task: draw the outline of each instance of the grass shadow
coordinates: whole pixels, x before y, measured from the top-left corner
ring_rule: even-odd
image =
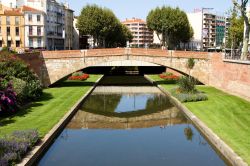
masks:
[[[63,87],[72,87],[87,86],[92,86],[96,83],[94,82],[87,82],[81,81],[83,82],[79,81],[66,81],[62,82],[59,82],[52,85],[51,87],[60,87],[58,88]]]

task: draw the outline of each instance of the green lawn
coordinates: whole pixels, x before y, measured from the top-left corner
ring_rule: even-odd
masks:
[[[10,133],[16,130],[38,129],[40,137],[43,137],[57,123],[85,93],[90,89],[98,78],[100,78],[100,75],[90,75],[89,79],[83,82],[75,81],[66,81],[59,83],[56,87],[45,89],[43,95],[39,101],[34,102],[27,106],[12,117],[4,118],[0,118],[0,136]]]
[[[184,103],[185,106],[206,124],[210,128],[222,139],[239,155],[250,165],[250,102],[236,96],[231,95],[223,92],[215,88],[207,86],[198,86],[199,90],[204,92],[209,96],[207,101],[196,102]],[[171,90],[170,89],[177,85],[166,85],[163,80],[156,75],[150,75],[149,77],[154,80],[160,85],[167,90]]]

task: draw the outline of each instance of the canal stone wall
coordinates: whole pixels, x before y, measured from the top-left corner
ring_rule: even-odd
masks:
[[[118,64],[123,64],[127,66],[130,59],[131,65],[134,65],[133,61],[140,62],[139,66],[149,66],[150,62],[152,66],[159,65],[165,66],[168,68],[182,73],[189,74],[197,79],[204,84],[209,85],[246,98],[250,100],[250,63],[241,63],[223,60],[223,53],[194,52],[188,51],[169,51],[157,49],[116,48],[114,49],[102,49],[80,50],[47,51],[44,51],[39,54],[33,55],[19,55],[20,58],[29,63],[31,68],[37,73],[44,86],[48,86],[78,70],[88,67],[93,66],[107,65],[114,61],[119,62]],[[194,58],[196,63],[193,69],[190,72],[186,67],[187,58]],[[126,64],[121,62],[127,60]]]

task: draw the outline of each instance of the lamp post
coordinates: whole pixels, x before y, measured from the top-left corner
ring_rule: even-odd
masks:
[[[201,33],[201,51],[203,51],[203,27],[204,21],[203,23],[204,17],[204,10],[212,10],[215,8],[202,8],[202,20]],[[209,26],[209,28],[210,28],[210,27]]]

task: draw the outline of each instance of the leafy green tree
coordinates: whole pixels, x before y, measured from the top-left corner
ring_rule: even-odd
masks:
[[[149,29],[155,31],[159,38],[163,46],[167,46],[171,49],[176,47],[180,42],[188,42],[193,35],[193,31],[191,26],[188,20],[186,13],[178,8],[173,8],[165,6],[164,6],[160,8],[158,7],[150,11],[147,17],[147,25]],[[160,33],[162,37],[160,39]]]
[[[93,36],[94,40],[94,44],[96,44],[100,47],[107,47],[122,46],[126,45],[126,41],[132,39],[132,35],[128,28],[123,26],[110,9],[98,7],[97,5],[86,5],[82,10],[77,23],[77,27],[82,34],[90,35]]]
[[[244,26],[245,24],[244,32],[243,41],[243,45],[241,57],[242,60],[246,60],[248,55],[248,48],[249,40],[250,24],[249,19],[247,15],[247,11],[246,7],[247,9],[248,0],[240,0],[240,4],[238,1],[239,0],[232,0],[232,1],[234,5],[240,12],[244,20]]]
[[[232,49],[239,48],[240,44],[243,40],[244,26],[244,20],[242,16],[240,16],[238,12],[234,9],[231,11],[230,12],[230,26],[228,32],[228,38],[226,42],[226,47],[228,48],[232,48],[230,47],[234,48]]]

